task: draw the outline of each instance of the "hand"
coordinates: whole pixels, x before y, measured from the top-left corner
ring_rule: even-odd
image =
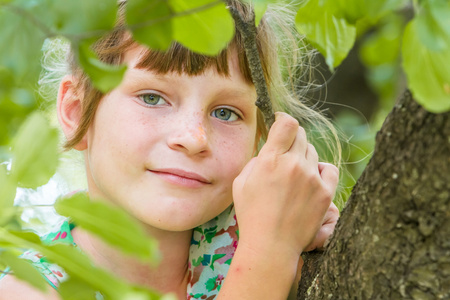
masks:
[[[276,113],[276,120],[269,133],[268,140],[261,150],[258,156],[251,160],[235,180],[233,186],[233,194],[240,234],[239,247],[248,247],[259,253],[272,253],[277,252],[281,255],[289,255],[298,259],[299,255],[310,245],[320,228],[335,192],[338,180],[338,169],[330,164],[319,164],[317,152],[313,146],[307,142],[305,131],[293,117],[283,113]]]
[[[311,251],[316,249],[322,251],[325,249],[334,231],[336,225],[339,218],[339,211],[335,204],[332,202],[327,211],[325,215],[324,219],[320,228],[311,244],[308,245],[304,251]],[[320,170],[320,165],[325,163],[319,163],[319,168]]]

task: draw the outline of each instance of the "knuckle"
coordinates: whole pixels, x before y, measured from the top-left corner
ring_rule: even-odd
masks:
[[[271,150],[265,152],[264,155],[261,155],[259,161],[260,166],[267,172],[271,172],[275,170],[278,164],[278,156],[276,152]]]
[[[331,171],[337,175],[339,174],[339,170],[335,165],[331,164],[327,164],[327,168]]]
[[[307,183],[313,188],[317,188],[321,187],[321,183],[322,181],[320,177],[317,173],[313,172],[309,172],[305,175]]]
[[[304,128],[300,126],[299,125],[297,121],[297,123],[298,131],[300,135],[304,136],[306,139],[306,132]]]
[[[312,154],[313,155],[318,156],[318,154],[316,148],[310,143],[309,142],[307,146],[308,148],[308,154]]]
[[[299,128],[299,124],[297,120],[294,118],[288,115],[287,115],[288,117],[283,118],[281,124],[284,128],[286,130],[296,130]]]
[[[332,202],[329,207],[329,212],[333,214],[337,214],[337,215],[339,214],[339,210],[336,205]]]
[[[330,189],[326,188],[323,188],[321,192],[321,194],[323,201],[330,203],[331,201],[334,197],[334,193],[331,192]]]
[[[335,184],[337,184],[339,179],[339,170],[335,165],[327,163],[325,166],[328,175],[331,179],[331,181]]]
[[[290,164],[290,166],[287,170],[288,175],[291,179],[292,178],[296,180],[300,178],[299,177],[303,175],[304,171],[303,167],[298,163],[292,163],[294,164]]]
[[[333,173],[332,171],[331,173],[333,177],[333,181],[334,185],[338,185],[337,184],[339,180],[339,169],[333,165],[332,166]]]
[[[331,170],[333,170],[336,176],[339,176],[339,170],[335,165],[331,164],[330,165]]]

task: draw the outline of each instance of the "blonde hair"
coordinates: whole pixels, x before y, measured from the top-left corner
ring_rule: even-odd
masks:
[[[304,42],[303,37],[298,34],[294,26],[295,10],[288,4],[279,3],[269,6],[257,29],[257,45],[272,104],[275,111],[284,111],[294,116],[305,129],[310,141],[317,149],[320,160],[330,162],[340,167],[341,157],[341,147],[338,132],[330,121],[318,111],[311,108],[306,104],[305,94],[311,84],[312,74],[311,61],[316,52],[310,49]],[[252,81],[241,35],[237,32],[228,47],[216,56],[212,57],[195,53],[177,43],[173,43],[166,52],[162,52],[148,49],[137,66],[160,73],[174,72],[198,75],[208,68],[215,68],[220,75],[228,76],[228,61],[227,56],[234,50],[237,54],[241,73],[248,82]],[[61,59],[51,59],[68,50],[68,46],[60,40],[54,40],[47,50],[44,61],[45,72],[41,79],[41,90],[46,92],[47,98],[55,88],[48,88],[48,85],[54,85],[58,76],[62,77],[67,71],[77,78],[75,89],[80,92],[83,100],[82,107],[82,118],[76,133],[63,145],[66,150],[72,148],[82,139],[94,118],[97,107],[103,95],[100,91],[95,88],[88,77],[80,67],[75,56],[69,50],[66,63],[61,64]],[[103,37],[94,44],[93,48],[101,61],[116,65],[121,63],[125,52],[137,44],[133,39],[125,24],[124,17],[126,1],[119,1],[119,17],[114,30]],[[267,131],[261,113],[258,111],[258,129],[261,135],[261,147],[267,136]],[[237,0],[232,0],[231,5],[235,7],[245,16],[249,14],[250,7]]]

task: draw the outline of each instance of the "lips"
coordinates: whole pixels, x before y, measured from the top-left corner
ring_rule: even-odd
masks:
[[[168,181],[175,184],[193,187],[199,186],[207,184],[211,184],[211,181],[200,175],[196,173],[183,170],[179,169],[167,168],[162,169],[158,169],[148,170],[152,173],[159,176]]]

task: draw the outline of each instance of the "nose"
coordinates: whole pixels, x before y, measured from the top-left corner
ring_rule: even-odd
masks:
[[[189,155],[206,154],[208,151],[208,145],[207,130],[205,127],[205,120],[197,114],[193,113],[195,114],[190,114],[190,117],[185,118],[185,122],[176,122],[179,120],[174,120],[172,126],[172,131],[169,136],[167,140],[168,145],[171,149],[184,152]]]

